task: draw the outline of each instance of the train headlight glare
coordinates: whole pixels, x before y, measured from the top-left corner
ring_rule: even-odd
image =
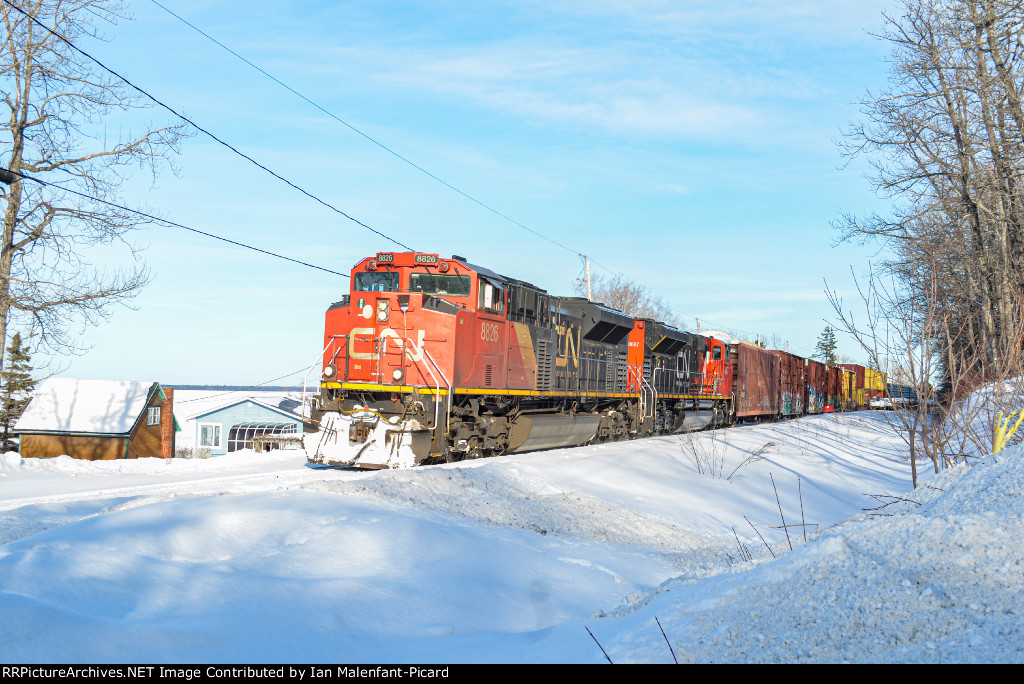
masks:
[[[403,376],[403,371],[400,369],[395,369],[393,372],[393,379],[397,382],[401,381]]]
[[[388,320],[389,313],[386,309],[378,310],[377,316],[377,320],[383,322]]]
[[[333,377],[335,373],[335,368],[331,365],[326,365],[323,370],[323,376],[327,378]]]

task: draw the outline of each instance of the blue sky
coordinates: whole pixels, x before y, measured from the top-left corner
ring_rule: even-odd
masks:
[[[563,246],[541,239],[450,190],[302,101],[147,0],[131,0],[133,20],[105,30],[111,41],[82,45],[125,76],[288,179],[376,229],[419,250],[463,257],[559,294],[569,294],[586,252],[598,273],[621,272],[658,292],[690,325],[782,336],[796,353],[810,354],[831,312],[823,282],[851,297],[850,269],[864,271],[875,250],[849,245],[834,248],[831,222],[843,214],[885,209],[869,188],[863,160],[844,167],[834,142],[857,115],[856,99],[886,84],[885,46],[871,37],[892,2],[506,2],[298,2],[159,0],[166,6],[345,121],[473,197]],[[347,279],[285,263],[175,229],[150,228],[137,232],[155,279],[132,303],[82,335],[89,352],[58,361],[61,376],[156,381],[166,383],[259,383],[313,365],[320,350],[324,309],[348,290]],[[395,246],[289,188],[200,134],[183,142],[177,175],[164,173],[153,188],[140,179],[125,196],[174,221],[344,272],[362,257]],[[842,337],[840,351],[859,359],[864,356]],[[154,109],[146,115],[163,122],[169,117]]]

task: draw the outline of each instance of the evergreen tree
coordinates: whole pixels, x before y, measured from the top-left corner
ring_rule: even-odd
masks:
[[[818,338],[814,356],[821,359],[828,367],[834,367],[837,363],[837,359],[836,352],[837,344],[834,331],[830,326],[826,327]]]
[[[28,405],[35,382],[31,377],[32,368],[29,364],[30,358],[28,350],[23,344],[19,333],[15,333],[10,345],[7,349],[7,360],[0,375],[0,444],[0,453],[18,450],[18,443],[14,438],[11,429]]]

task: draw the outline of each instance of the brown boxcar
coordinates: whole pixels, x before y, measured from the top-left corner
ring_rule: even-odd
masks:
[[[837,366],[826,366],[826,408],[831,407],[831,410],[843,410],[843,387],[844,373],[842,369]]]
[[[744,418],[777,417],[780,412],[780,359],[772,352],[746,342],[735,342],[730,349],[734,372],[733,388],[736,418]]]
[[[806,412],[811,414],[822,413],[828,402],[828,388],[827,367],[823,363],[810,359],[805,359],[806,385]]]
[[[805,398],[806,388],[804,359],[791,353],[774,349],[771,353],[779,359],[780,412],[781,416],[798,416],[803,414],[805,407]]]

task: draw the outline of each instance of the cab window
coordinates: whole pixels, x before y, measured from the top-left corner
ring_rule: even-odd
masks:
[[[479,308],[494,313],[502,313],[504,310],[504,291],[485,280],[481,279],[479,282]]]
[[[392,292],[398,291],[399,285],[399,274],[396,272],[363,272],[355,274],[353,282],[353,291],[375,291],[379,292],[388,291]]]
[[[712,360],[721,360],[722,356],[722,347],[717,345],[712,347]]]
[[[410,278],[410,291],[451,296],[469,296],[471,279],[467,276],[421,273],[411,273]]]

